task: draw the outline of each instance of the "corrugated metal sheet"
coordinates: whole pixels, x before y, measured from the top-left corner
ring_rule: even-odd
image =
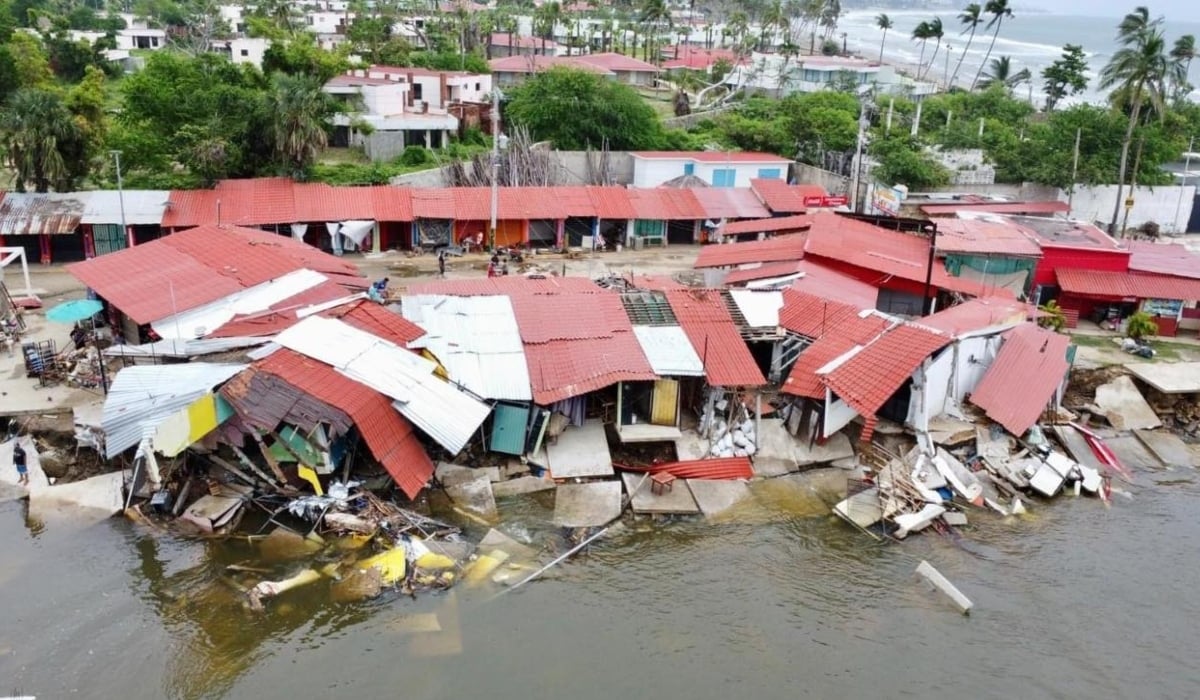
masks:
[[[293,214],[290,222],[326,222],[352,220],[375,220],[375,200],[372,187],[336,187],[321,183],[292,183]]]
[[[343,306],[334,307],[320,314],[325,317],[339,319],[354,327],[388,341],[400,347],[406,347],[425,333],[420,327],[408,321],[399,313],[369,300],[362,300]]]
[[[1010,219],[996,217],[939,219],[936,223],[938,228],[937,247],[939,252],[990,254],[1001,256],[1041,257],[1041,248],[1035,241],[1032,232]]]
[[[981,212],[1015,215],[1049,215],[1069,212],[1070,208],[1066,202],[1056,201],[1034,201],[1032,202],[962,202],[950,204],[923,204],[920,208],[923,213],[929,216],[941,216],[952,215],[962,211]]]
[[[636,218],[636,212],[630,200],[629,191],[624,187],[588,186],[588,195],[594,207],[594,215],[599,218],[607,220],[627,220]]]
[[[704,367],[700,358],[692,346],[686,334],[680,326],[633,326],[634,333],[642,350],[655,373],[661,376],[704,376]]]
[[[1107,298],[1148,298],[1192,301],[1200,300],[1200,279],[1195,279],[1148,273],[1116,272],[1060,268],[1055,271],[1061,290],[1066,293]]]
[[[695,188],[690,191],[706,218],[716,221],[723,219],[756,219],[770,217],[771,213],[758,199],[750,189],[717,187],[718,188]]]
[[[63,234],[73,233],[78,227],[85,210],[89,193],[25,193],[7,192],[0,201],[0,235]]]
[[[266,343],[268,339],[257,337],[223,337],[215,338],[188,339],[184,340],[174,339],[159,340],[152,343],[136,345],[113,345],[104,350],[105,357],[154,358],[189,358],[255,347]]]
[[[703,365],[708,384],[716,387],[763,386],[766,380],[737,329],[719,290],[669,289],[666,293],[669,304]]]
[[[622,381],[649,381],[657,378],[645,357],[632,331],[614,333],[609,338],[578,340],[558,340],[526,345],[526,357],[530,369],[534,400],[539,405],[547,406],[556,402],[595,391]]]
[[[731,457],[700,460],[681,461],[645,466],[624,465],[614,464],[619,470],[645,473],[668,473],[678,478],[716,480],[751,479],[754,475],[750,459],[746,457]]]
[[[750,187],[764,204],[775,214],[783,214],[804,213],[807,208],[805,204],[805,196],[823,197],[828,194],[824,188],[817,185],[789,185],[786,181],[779,179],[762,179],[756,178],[750,180]]]
[[[1010,328],[1028,319],[1031,307],[1009,297],[972,299],[919,319],[920,325],[930,327],[954,336],[958,336],[991,328]]]
[[[343,411],[296,387],[281,377],[262,370],[260,366],[252,366],[231,379],[221,387],[220,393],[233,408],[246,426],[264,431],[275,431],[282,422],[294,425],[307,433],[320,424],[327,425],[333,437],[345,435],[354,425],[353,420]]]
[[[489,407],[433,375],[434,364],[396,345],[337,320],[311,316],[286,330],[274,339],[277,344],[330,365],[349,378],[395,400],[395,407],[409,420],[453,454],[460,452],[489,413]]]
[[[811,226],[811,218],[804,215],[753,219],[745,221],[739,221],[725,224],[719,232],[723,235],[730,236],[763,233],[769,232],[774,233],[794,233],[806,230]]]
[[[244,369],[247,365],[235,364],[186,363],[163,365],[133,365],[118,372],[110,387],[104,405],[101,422],[105,435],[106,457],[112,458],[141,441],[145,434],[171,415],[183,409]]]
[[[415,498],[433,473],[434,466],[411,423],[398,413],[387,397],[348,378],[327,365],[286,349],[279,349],[255,366],[261,371],[275,375],[304,392],[345,412],[354,422],[370,450],[409,498]]]
[[[189,339],[203,337],[223,326],[237,316],[262,312],[287,299],[294,297],[328,281],[322,274],[305,269],[301,269],[244,289],[209,303],[154,321],[152,325],[155,332],[164,339]]]
[[[510,299],[506,296],[471,296],[417,295],[405,297],[402,307],[404,318],[424,329],[425,335],[410,346],[427,349],[444,365],[451,380],[461,385],[473,393],[486,399],[525,401],[532,400],[529,372],[520,333]]]
[[[124,220],[127,225],[159,225],[162,221],[171,195],[170,191],[160,190],[124,190],[120,192],[109,190],[100,190],[87,193],[85,208],[80,222],[84,224],[120,224],[122,220],[122,199],[124,211]]]
[[[222,201],[221,223],[246,226],[270,224],[288,224],[296,222],[292,180],[281,177],[265,178],[219,180],[213,190]]]
[[[985,410],[986,414],[1014,435],[1021,436],[1036,423],[1043,410],[1047,408],[1069,370],[1067,355],[1070,337],[1040,328],[1034,323],[1025,323],[1008,332],[997,356],[970,397],[970,401]]]
[[[437,219],[454,219],[456,214],[456,202],[454,193],[451,189],[434,188],[432,189],[416,189],[411,191],[411,204],[414,218]]]
[[[1196,279],[1200,279],[1200,255],[1181,244],[1164,244],[1145,241],[1130,241],[1129,246],[1131,253],[1128,266],[1131,271],[1171,275]]]
[[[742,290],[729,290],[730,295],[750,328],[773,328],[779,326],[780,311],[784,304],[782,291],[764,291]]]
[[[395,187],[383,185],[370,187],[372,194],[375,220],[383,222],[411,222],[414,216],[411,192],[408,188]]]
[[[178,229],[218,223],[220,211],[226,204],[219,195],[211,190],[172,190],[169,195],[168,204],[162,219],[162,227],[166,229]]]
[[[702,248],[693,265],[695,269],[733,266],[747,264],[801,260],[805,255],[806,234],[788,234],[761,241],[750,241],[709,245]]]

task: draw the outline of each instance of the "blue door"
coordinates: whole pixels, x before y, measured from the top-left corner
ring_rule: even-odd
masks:
[[[765,168],[763,169],[759,169],[757,176],[760,179],[781,179],[781,168]]]
[[[683,169],[684,175],[694,175],[695,167],[695,163],[685,163]]]

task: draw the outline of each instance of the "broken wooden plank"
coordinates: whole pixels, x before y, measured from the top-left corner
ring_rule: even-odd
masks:
[[[280,484],[287,484],[287,479],[280,466],[265,443],[261,434],[257,431],[252,431],[252,435],[260,450],[260,451],[272,472]]]

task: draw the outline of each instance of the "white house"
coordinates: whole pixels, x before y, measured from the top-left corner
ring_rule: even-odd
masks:
[[[157,50],[166,46],[166,34],[163,29],[141,28],[126,28],[115,33],[116,51],[126,53],[135,50]],[[69,35],[73,41],[84,40],[91,44],[106,36],[106,32],[75,30],[70,30]]]
[[[225,40],[213,40],[211,47],[212,51],[227,56],[231,62],[238,64],[244,63],[251,64],[261,69],[266,50],[271,46],[271,39],[239,37]]]
[[[332,146],[362,146],[369,157],[375,160],[389,160],[399,155],[407,146],[417,145],[429,148],[441,148],[448,144],[451,135],[457,131],[460,120],[448,111],[443,95],[451,89],[439,80],[433,84],[366,75],[366,71],[359,70],[331,79],[322,90],[347,104],[346,112],[335,114]],[[371,133],[365,134],[355,128],[356,123],[368,125]]]
[[[347,28],[354,18],[354,14],[340,11],[313,11],[305,13],[305,23],[307,30],[320,36],[337,34],[344,35]]]
[[[670,180],[686,175],[694,176],[715,187],[728,187],[749,186],[751,179],[787,179],[791,160],[776,155],[762,153],[705,151],[691,152],[642,152],[632,152],[634,170],[632,187],[656,187]]]

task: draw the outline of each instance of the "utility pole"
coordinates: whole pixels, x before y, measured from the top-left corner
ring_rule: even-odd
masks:
[[[862,163],[867,129],[869,125],[868,111],[870,104],[869,100],[864,97],[860,107],[860,112],[855,160],[853,164],[854,170],[850,195],[850,208],[852,212],[861,213],[860,188],[861,183]]]
[[[948,93],[951,87],[950,82],[950,75],[949,70],[950,56],[952,49],[951,45],[948,42],[945,46],[945,56],[944,77],[945,91]]]
[[[1191,156],[1194,150],[1195,137],[1193,136],[1189,142],[1188,152],[1185,155],[1185,161],[1184,176],[1181,183],[1174,220],[1177,229],[1176,233],[1184,233],[1186,230],[1186,224],[1180,225],[1179,220],[1184,194],[1184,189],[1187,184],[1189,176]]]
[[[488,240],[489,248],[494,249],[495,245],[498,214],[498,187],[500,160],[499,146],[500,142],[500,92],[498,87],[493,85],[493,102],[491,116],[493,145],[492,146],[491,181],[490,226]]]
[[[120,216],[120,221],[123,235],[126,239],[126,243],[128,247],[133,247],[135,243],[133,237],[127,227],[123,197],[123,185],[120,158],[121,151],[117,150],[109,151],[114,159],[115,163]]]
[[[1072,216],[1073,198],[1077,182],[1077,173],[1080,154],[1081,134],[1081,128],[1078,128],[1076,135],[1073,153],[1073,163],[1071,179],[1071,185],[1068,195],[1068,218]]]
[[[1121,227],[1120,238],[1125,238],[1129,219],[1134,203],[1135,195],[1137,184],[1137,175],[1140,164],[1140,160],[1144,144],[1144,138],[1139,138],[1138,147],[1134,161],[1129,192],[1129,196],[1125,200],[1125,213],[1123,218]]]

